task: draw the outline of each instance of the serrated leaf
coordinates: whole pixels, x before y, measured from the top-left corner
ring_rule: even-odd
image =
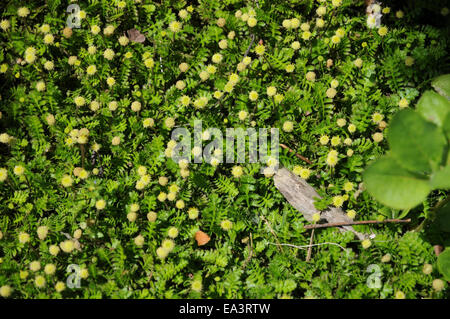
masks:
[[[446,143],[446,139],[444,135],[435,124],[427,121],[415,111],[409,109],[405,109],[398,112],[391,121],[390,128],[388,135],[388,141],[391,149],[392,155],[401,166],[411,171],[430,173],[433,169],[438,167],[442,160],[442,156]]]
[[[367,168],[363,175],[364,183],[368,192],[380,202],[390,207],[398,209],[409,209],[414,207],[424,201],[431,190],[427,179],[421,178],[400,166],[395,160],[387,156],[381,158]]]
[[[441,127],[443,126],[445,120],[447,115],[450,111],[450,103],[447,99],[440,95],[432,91],[426,91],[421,97],[418,102],[416,107],[418,112],[427,120]]]

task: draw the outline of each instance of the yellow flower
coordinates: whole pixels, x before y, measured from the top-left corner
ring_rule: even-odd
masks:
[[[184,73],[185,72],[188,70],[189,66],[187,63],[184,62],[180,64],[179,67],[180,71]]]
[[[249,17],[249,20],[248,18],[247,23],[249,27],[253,27],[256,26],[257,22],[257,21],[258,20],[253,17]]]
[[[238,116],[239,120],[244,121],[247,117],[248,116],[248,112],[244,110],[240,110],[242,111],[239,111]]]
[[[44,37],[44,43],[47,44],[52,44],[54,41],[54,36],[51,34],[46,34]]]
[[[197,218],[199,214],[199,210],[197,208],[193,207],[192,207],[188,209],[188,215],[190,219],[195,219]]]
[[[403,98],[399,101],[398,105],[400,108],[404,108],[408,107],[409,103],[405,98]]]
[[[344,183],[343,190],[344,188],[344,191],[348,192],[352,191],[354,186],[353,183],[348,181],[349,182]]]
[[[56,270],[56,266],[53,264],[47,264],[44,268],[44,272],[48,275],[52,275],[54,274]]]
[[[49,253],[54,256],[58,255],[58,254],[60,250],[60,248],[56,245],[51,245],[49,248]]]
[[[160,259],[164,259],[168,256],[169,252],[169,250],[167,250],[167,249],[163,247],[160,247],[156,249],[156,253],[157,255]]]
[[[6,73],[6,72],[8,69],[8,65],[4,63],[4,65],[3,63],[0,67],[0,73]]]
[[[13,170],[14,174],[18,176],[22,176],[24,174],[25,170],[25,168],[24,167],[20,165],[16,165]]]
[[[356,211],[354,210],[348,210],[347,212],[347,216],[352,219],[354,219],[356,215]]]
[[[356,67],[361,68],[363,63],[362,59],[360,58],[356,58],[358,59],[354,60],[354,64]]]
[[[407,56],[405,59],[405,65],[408,66],[412,66],[414,64],[415,60],[415,59],[410,56]]]
[[[4,182],[7,178],[8,174],[7,170],[4,168],[0,168],[0,182]]]
[[[380,27],[378,30],[378,34],[381,36],[385,36],[388,32],[388,28],[384,26]]]
[[[323,20],[324,19],[318,18],[316,20],[316,26],[319,28],[323,28],[325,24],[325,21]]]
[[[155,222],[157,218],[157,213],[153,212],[149,212],[147,215],[147,217],[148,221],[153,222]]]
[[[141,235],[137,235],[139,236],[135,237],[134,241],[135,245],[139,247],[143,246],[144,242],[145,244],[145,238]]]
[[[228,231],[232,229],[233,225],[233,224],[230,220],[226,219],[228,220],[223,220],[220,225],[223,230]]]
[[[306,168],[302,168],[300,171],[300,177],[306,180],[310,177],[311,172],[310,170]]]
[[[45,286],[46,282],[45,278],[43,276],[39,275],[35,277],[35,286],[39,288],[41,288]]]
[[[383,133],[381,132],[377,132],[372,135],[373,140],[377,143],[381,142],[383,139]]]
[[[178,199],[175,206],[179,209],[183,209],[185,206],[185,205],[184,201],[180,199],[179,201]]]
[[[361,243],[363,248],[366,249],[370,247],[372,243],[371,243],[370,239],[364,239]]]
[[[328,88],[326,92],[327,97],[331,99],[332,99],[336,96],[337,92],[336,89],[331,87],[332,88]]]
[[[302,39],[305,40],[309,40],[312,34],[310,31],[304,31],[302,34]]]
[[[310,71],[306,73],[306,79],[309,81],[314,82],[316,78],[316,76],[315,72]]]
[[[99,33],[101,29],[100,28],[100,27],[96,25],[92,25],[94,26],[91,26],[91,33],[95,35]]]
[[[292,132],[294,128],[294,123],[291,121],[285,121],[283,124],[283,131],[288,132]]]
[[[20,7],[17,12],[18,16],[21,17],[25,17],[29,15],[30,14],[30,10],[26,7]]]
[[[78,96],[74,99],[74,102],[77,106],[81,106],[85,105],[85,101],[86,102],[84,98],[80,96]]]
[[[340,43],[341,39],[339,36],[335,35],[333,37],[332,35],[331,41],[333,44],[337,44]]]
[[[8,298],[11,294],[12,292],[12,288],[8,285],[4,285],[0,287],[0,296],[4,298]]]
[[[108,36],[113,34],[115,30],[115,27],[112,25],[108,25],[103,31],[104,35]]]
[[[258,94],[257,92],[253,90],[253,92],[252,90],[249,94],[249,99],[252,101],[256,101],[258,98]]]
[[[29,267],[31,271],[35,272],[40,270],[41,269],[41,265],[39,261],[33,261],[31,262]]]
[[[208,65],[206,69],[206,70],[209,74],[213,74],[215,73],[217,69],[216,67],[212,65]]]
[[[112,60],[114,58],[115,54],[113,50],[108,48],[108,49],[105,50],[103,54],[104,58],[106,58],[108,60]]]
[[[291,73],[294,71],[295,67],[293,64],[288,64],[285,68],[286,72]]]
[[[48,227],[46,226],[39,226],[37,229],[37,233],[40,240],[44,240],[47,236],[48,232]]]
[[[30,237],[28,233],[24,232],[20,232],[18,236],[19,242],[25,244],[23,243],[27,243],[30,239]]]
[[[234,166],[231,171],[232,175],[236,178],[240,178],[243,174],[244,172],[242,167],[240,166]]]
[[[320,214],[321,213],[314,213],[312,216],[312,220],[315,224],[316,223],[321,219]]]
[[[168,231],[168,236],[171,238],[176,238],[178,236],[179,232],[177,228],[175,227],[170,227]]]
[[[348,129],[348,130],[350,133],[354,133],[356,130],[356,126],[353,124],[349,124]]]
[[[264,45],[259,44],[255,47],[255,51],[257,55],[262,56],[264,54],[265,50],[265,49]]]
[[[175,245],[175,242],[173,240],[169,239],[166,239],[162,241],[161,247],[165,249],[169,252],[170,252],[174,249]],[[173,237],[174,238],[177,236]]]
[[[182,28],[182,23],[181,23],[177,21],[173,21],[169,24],[169,29],[173,32],[175,33],[179,32]]]
[[[276,87],[272,86],[268,86],[270,87],[267,87],[267,95],[270,97],[275,95],[277,91]]]
[[[442,291],[445,287],[445,282],[443,280],[439,279],[434,279],[432,283],[432,286],[434,290],[438,292]]]
[[[8,20],[1,20],[0,24],[0,28],[5,31],[10,28],[10,21]]]
[[[64,288],[66,287],[64,283],[65,282],[58,281],[55,286],[55,289],[57,292],[61,292],[66,289]]]
[[[332,5],[335,7],[337,7],[341,5],[342,4],[342,0],[332,0]]]
[[[109,87],[113,86],[116,82],[114,78],[112,77],[108,77],[106,81]]]
[[[400,10],[396,12],[396,17],[400,19],[404,17],[404,12]]]
[[[291,44],[291,48],[295,50],[298,50],[300,47],[300,43],[299,41],[295,41]]]
[[[154,65],[154,60],[152,58],[148,58],[144,60],[144,63],[147,68],[152,68]]]
[[[332,146],[336,146],[340,145],[341,141],[341,140],[339,136],[333,136],[331,139],[331,144]]]
[[[322,135],[324,136],[321,136],[319,140],[320,144],[325,145],[328,143],[329,139],[330,138],[326,135]]]
[[[95,206],[97,210],[103,210],[106,206],[106,201],[102,199],[101,199],[97,201],[96,200]]]
[[[344,202],[344,198],[341,196],[334,196],[333,199],[333,205],[336,207],[340,207],[342,206]]]

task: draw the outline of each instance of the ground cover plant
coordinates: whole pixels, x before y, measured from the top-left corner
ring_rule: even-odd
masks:
[[[0,5],[0,296],[4,298],[431,298],[448,298],[450,240],[448,192],[448,117],[448,78],[437,78],[450,72],[449,47],[449,11],[445,1],[362,1],[340,0],[248,1],[149,1],[145,0],[33,1],[9,0]],[[278,160],[269,157],[267,162],[221,163],[223,152],[202,163],[172,160],[178,142],[171,135],[176,127],[191,130],[196,120],[202,121],[203,146],[208,143],[208,128],[270,128],[278,129],[281,147]],[[314,203],[320,211],[330,206],[340,207],[355,221],[411,218],[409,223],[354,225],[356,231],[371,235],[364,240],[333,227],[315,230],[311,250],[309,223],[274,186],[272,167],[278,163],[309,182],[323,198]],[[441,176],[419,190],[409,185],[410,201],[380,193],[386,170],[373,170],[390,158],[420,182],[423,171]],[[401,118],[400,112],[416,119],[403,122],[433,129],[434,135],[422,138],[430,146],[413,153],[405,151],[403,132],[415,137],[414,126],[390,131],[391,119]],[[428,106],[436,98],[440,106],[436,116]]]

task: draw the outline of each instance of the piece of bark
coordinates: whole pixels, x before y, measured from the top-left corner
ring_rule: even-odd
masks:
[[[312,222],[312,216],[316,213],[320,213],[314,206],[314,197],[321,198],[312,186],[311,186],[303,179],[284,168],[280,168],[274,176],[274,183],[276,187],[283,195],[293,207],[297,209],[304,216],[307,221]],[[338,223],[340,222],[351,223],[352,221],[340,208],[330,207],[326,210],[321,212],[320,217],[321,215],[321,220],[325,220],[329,223]],[[339,229],[353,232],[361,241],[369,237],[354,230],[352,226],[341,226]]]

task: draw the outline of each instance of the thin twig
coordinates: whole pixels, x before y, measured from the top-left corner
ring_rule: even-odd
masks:
[[[275,233],[267,219],[262,215],[259,217],[264,220],[268,227],[270,231],[273,235],[278,244],[281,246],[281,245],[278,240],[276,233]],[[283,252],[283,251],[279,246],[278,249],[281,251],[279,252]]]
[[[412,220],[411,219],[407,219],[403,220],[399,219],[388,219],[381,221],[373,220],[363,221],[343,222],[330,223],[322,224],[315,224],[307,225],[303,228],[307,229],[324,228],[330,227],[347,226],[365,224],[371,224],[392,223],[408,223]]]
[[[281,144],[280,142],[280,146],[285,149],[286,149],[290,152],[295,154],[295,156],[311,165],[313,163],[310,160],[303,156],[299,154],[298,154],[293,150],[284,144]]]
[[[314,235],[314,229],[312,229],[310,240],[309,246],[306,259],[306,262],[309,262],[311,258],[312,248],[313,239]]]
[[[270,243],[269,244],[280,246],[287,246],[296,248],[301,249],[306,249],[310,247],[311,246],[331,245],[334,245],[339,247],[345,251],[346,249],[346,248],[336,243],[328,242],[324,242],[326,243],[321,243],[308,245],[300,246],[290,244]]]
[[[248,245],[249,251],[249,255],[247,259],[245,261],[242,267],[242,269],[244,269],[250,261],[253,255],[253,248],[252,233],[250,233],[250,243]]]

